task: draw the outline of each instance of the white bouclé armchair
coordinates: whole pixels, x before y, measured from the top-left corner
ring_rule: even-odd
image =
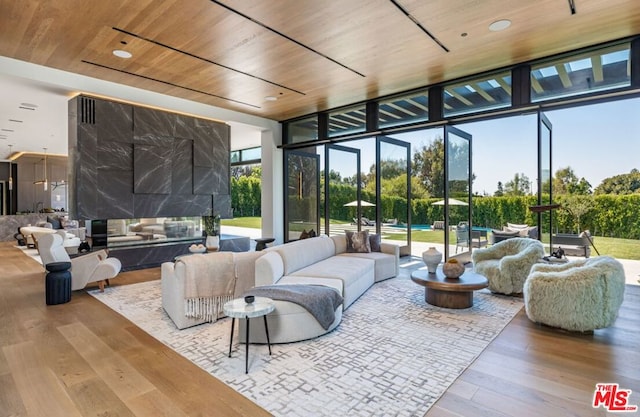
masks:
[[[101,250],[76,257],[71,259],[63,246],[63,240],[61,236],[57,234],[47,234],[40,237],[38,243],[39,250],[43,265],[46,265],[53,262],[71,262],[72,290],[79,290],[85,288],[88,283],[97,282],[102,292],[108,280],[116,277],[120,271],[121,267],[121,262],[115,258],[109,258],[106,250]]]
[[[545,255],[544,246],[539,240],[528,238],[511,238],[495,244],[487,248],[477,249],[472,252],[472,259],[474,267],[474,271],[486,277],[489,283],[489,288],[492,292],[506,294],[522,294],[524,284],[533,265],[541,260]]]

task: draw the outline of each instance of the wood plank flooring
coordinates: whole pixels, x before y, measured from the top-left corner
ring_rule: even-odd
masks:
[[[8,242],[0,244],[0,395],[0,416],[266,416],[270,414],[154,339],[127,320],[82,291],[74,292],[70,303],[46,307],[44,295],[44,269]],[[639,351],[640,287],[627,285],[625,301],[615,326],[586,335],[564,332],[531,323],[522,310],[514,319],[427,413],[427,417],[480,416],[604,416],[606,411],[590,407],[596,382],[619,383],[622,388],[632,389],[631,404],[640,405],[640,355]],[[123,285],[160,278],[159,268],[122,273],[111,285]]]

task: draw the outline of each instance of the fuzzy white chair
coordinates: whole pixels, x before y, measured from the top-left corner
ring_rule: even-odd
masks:
[[[104,289],[104,285],[108,280],[117,276],[121,268],[121,262],[116,258],[108,258],[108,254],[103,250],[93,252],[71,259],[63,246],[63,240],[61,236],[57,234],[46,234],[41,237],[39,241],[39,252],[44,265],[55,262],[71,262],[71,290],[78,290],[83,289],[88,283],[97,282],[101,291]]]
[[[472,259],[475,272],[486,277],[489,283],[489,288],[492,292],[506,294],[517,294],[522,293],[524,283],[533,265],[545,256],[544,247],[540,241],[528,238],[512,238],[500,242],[490,247],[477,249],[472,252]]]
[[[594,258],[574,261],[564,264],[539,264],[534,266],[524,286],[524,294],[526,314],[532,321],[572,331],[589,331],[610,326],[615,320],[623,300],[625,285],[625,276],[622,264],[613,258],[606,256],[600,256]]]

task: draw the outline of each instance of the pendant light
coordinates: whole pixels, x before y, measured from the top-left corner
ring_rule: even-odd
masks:
[[[12,161],[13,160],[9,159],[9,170],[8,187],[9,191],[13,190],[13,186],[12,169]],[[12,152],[12,146],[14,146],[10,144],[9,146],[8,144],[9,150],[9,158],[11,158]]]
[[[45,146],[44,149],[44,191],[47,191],[48,189],[47,170],[47,149]]]

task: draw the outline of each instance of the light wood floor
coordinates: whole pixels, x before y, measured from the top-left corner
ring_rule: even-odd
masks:
[[[42,267],[10,243],[0,243],[0,416],[269,416],[265,411],[157,341],[128,321],[82,291],[73,293],[71,303],[46,307],[44,295],[44,273]],[[628,286],[624,303],[614,327],[597,331],[592,335],[571,334],[532,324],[522,311],[431,409],[426,416],[519,416],[601,416],[606,414],[602,409],[594,410],[590,405],[596,382],[611,382],[632,390],[631,403],[640,405],[640,355],[639,350],[640,288]],[[122,273],[112,284],[121,285],[160,278],[159,268]]]

